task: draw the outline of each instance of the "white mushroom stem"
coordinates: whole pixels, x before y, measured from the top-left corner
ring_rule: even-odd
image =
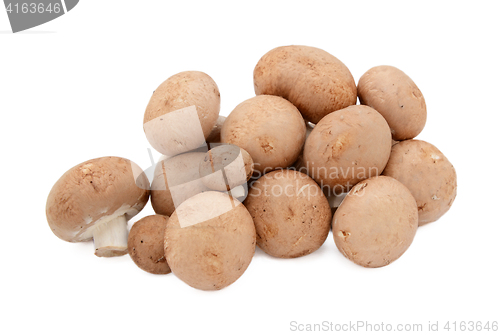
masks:
[[[95,251],[95,255],[102,257],[110,257],[123,255],[127,253],[128,232],[127,227],[127,222],[124,215],[122,215],[105,222],[100,223],[93,231],[93,236]]]

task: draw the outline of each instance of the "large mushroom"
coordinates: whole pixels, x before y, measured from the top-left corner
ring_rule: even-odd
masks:
[[[316,124],[326,115],[340,109],[356,104],[356,85],[353,77],[348,68],[338,59],[324,50],[307,46],[291,45],[276,48],[265,54],[256,65],[253,73],[255,94],[260,95],[264,94],[281,96],[295,105],[306,120]]]
[[[80,242],[94,240],[95,254],[102,257],[120,256],[127,253],[127,221],[141,211],[149,199],[149,182],[146,176],[139,166],[127,159],[118,157],[104,157],[90,160],[77,165],[66,172],[55,184],[49,194],[46,206],[46,214],[49,225],[55,235],[68,242]]]

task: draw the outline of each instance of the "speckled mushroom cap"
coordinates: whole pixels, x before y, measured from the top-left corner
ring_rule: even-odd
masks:
[[[240,103],[228,116],[222,128],[221,137],[222,142],[236,145],[248,152],[254,161],[254,170],[261,172],[268,172],[278,168],[284,168],[290,166],[297,160],[305,140],[306,128],[305,123],[300,113],[294,105],[281,97],[269,95],[260,95]]]
[[[239,202],[225,193],[211,191],[195,195],[179,206],[169,220],[165,234],[165,255],[172,271],[176,276],[191,286],[203,290],[216,290],[224,288],[238,279],[244,272],[250,263],[255,251],[255,228],[251,216],[245,207]]]
[[[376,110],[368,106],[356,105],[332,113],[323,118],[313,129],[304,146],[303,158],[309,175],[323,188],[328,190],[327,194],[347,192],[352,187],[361,180],[381,174],[389,158],[391,147],[391,135],[389,127],[386,121]]]
[[[202,72],[194,71],[185,71],[172,76],[162,83],[154,92],[146,108],[144,116],[144,130],[149,142],[156,150],[165,155],[172,156],[195,149],[203,145],[216,123],[220,109],[220,94],[217,86],[211,77]]]
[[[128,252],[135,264],[144,271],[154,274],[167,274],[171,272],[164,254],[164,238],[168,217],[161,215],[151,215],[145,217],[134,223],[129,233],[128,240]]]
[[[399,258],[408,248],[412,243],[418,227],[418,213],[415,200],[408,189],[404,185],[392,178],[384,176],[378,176],[359,182],[346,196],[336,211],[333,217],[332,229],[335,242],[342,254],[355,263],[367,267],[379,267],[387,265]]]
[[[419,225],[423,225],[437,220],[449,210],[457,194],[457,175],[453,166],[443,153],[433,145],[427,142],[419,140],[407,140],[399,142],[392,147],[391,155],[383,174],[396,179],[402,183],[409,189],[416,200],[418,206],[419,220]]]
[[[358,83],[358,95],[361,103],[374,108],[386,119],[391,129],[394,140],[401,140],[410,139],[418,135],[423,129],[425,125],[427,116],[426,105],[423,95],[411,78],[407,76],[404,72],[392,66],[376,66],[367,71],[360,79]]]
[[[205,155],[205,152],[188,152],[173,157],[161,159],[156,166],[153,180],[151,184],[151,203],[156,214],[171,216],[175,209],[175,207],[194,195],[210,189],[202,183],[199,173],[199,166]]]
[[[337,58],[325,51],[314,47],[293,45],[275,48],[264,55],[257,64],[254,70],[254,86],[256,95],[265,94],[281,96],[294,104],[300,111],[306,120],[316,124],[326,115],[337,110],[356,104],[357,97],[355,81],[347,67]]]
[[[46,207],[46,214],[49,225],[55,235],[68,242],[92,241],[94,228],[100,223],[122,215],[128,220],[141,211],[149,199],[149,181],[139,166],[127,159],[118,157],[103,157],[90,160],[77,165],[69,170],[55,183],[48,196]]]
[[[263,176],[253,184],[244,203],[253,218],[256,228],[258,246],[267,253],[273,256],[283,258],[291,258],[298,257],[312,253],[324,243],[330,230],[332,214],[328,201],[319,186],[308,176],[297,171],[289,170],[280,170],[271,172]]]

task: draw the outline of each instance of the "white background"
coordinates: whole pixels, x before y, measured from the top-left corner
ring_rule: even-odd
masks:
[[[222,2],[82,0],[72,11],[58,19],[25,32],[12,35],[5,11],[0,7],[0,93],[2,165],[1,295],[0,334],[36,334],[47,331],[53,334],[281,334],[290,332],[290,322],[307,323],[365,321],[375,324],[422,323],[425,331],[429,321],[438,322],[441,329],[446,321],[500,321],[499,271],[498,166],[499,78],[499,2],[493,1],[463,2],[414,2],[282,1]],[[92,243],[67,243],[52,235],[45,218],[45,200],[54,182],[70,167],[89,159],[107,155],[128,157],[145,169],[150,166],[148,144],[142,130],[143,112],[154,89],[169,76],[184,70],[206,71],[218,84],[222,99],[221,114],[226,115],[240,102],[253,96],[252,70],[260,57],[275,46],[301,44],[322,48],[346,63],[356,80],[370,67],[387,63],[403,70],[417,83],[427,101],[428,123],[419,137],[436,145],[453,163],[458,173],[458,196],[451,210],[437,222],[419,229],[411,247],[397,262],[380,269],[365,269],[346,260],[336,249],[331,233],[324,245],[312,255],[292,260],[275,259],[258,250],[247,271],[236,283],[220,291],[206,292],[193,289],[172,275],[151,275],[137,268],[128,256],[107,259],[94,256]],[[154,212],[149,204],[131,223]]]

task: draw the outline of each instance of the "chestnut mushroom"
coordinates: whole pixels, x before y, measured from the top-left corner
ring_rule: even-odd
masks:
[[[104,157],[90,160],[77,165],[69,170],[55,183],[48,196],[46,207],[46,214],[49,225],[55,235],[64,240],[70,242],[94,241],[95,255],[104,257],[119,256],[127,253],[127,238],[128,234],[127,221],[141,211],[149,199],[149,182],[146,176],[139,166],[127,159],[118,157]]]

